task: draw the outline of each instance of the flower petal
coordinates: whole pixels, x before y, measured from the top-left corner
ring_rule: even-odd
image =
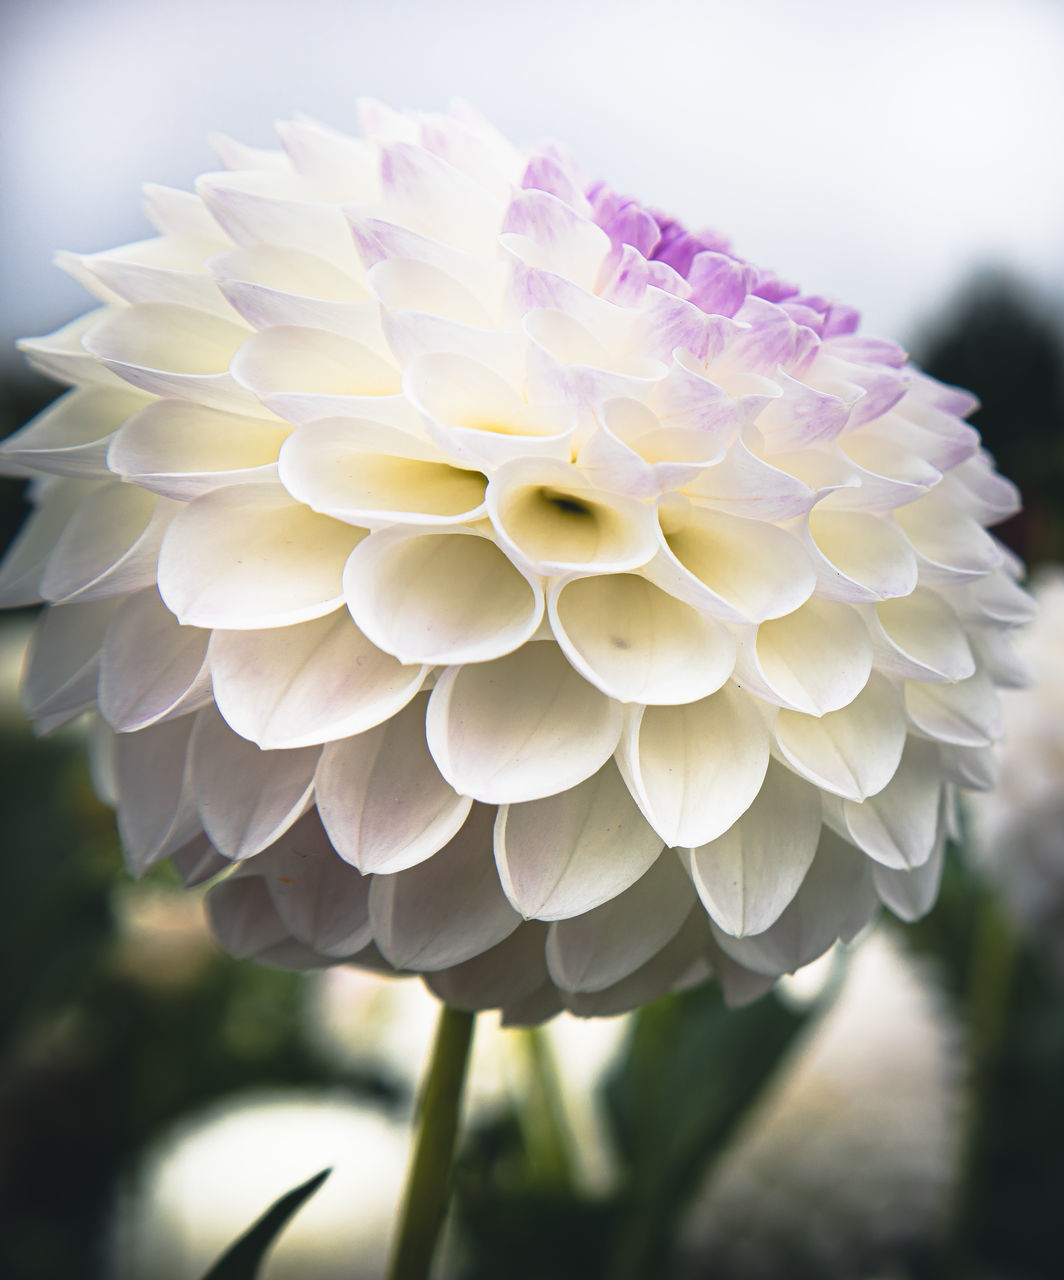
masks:
[[[555,459],[516,459],[501,466],[491,479],[486,498],[488,512],[500,541],[513,558],[534,573],[617,572],[640,567],[653,557],[656,550],[656,532],[651,509],[629,497],[591,488],[578,469]]]
[[[346,610],[340,609],[326,616],[290,627],[248,631],[215,631],[211,641],[211,666],[215,699],[220,713],[236,732],[265,749],[305,747],[360,733],[393,715],[418,691],[427,669],[403,665],[373,645],[356,627]]]
[[[793,972],[822,955],[839,939],[850,939],[868,922],[878,906],[870,864],[858,851],[826,828],[822,834],[815,858],[794,899],[771,928],[757,934],[736,938],[711,925],[714,938],[723,951],[742,966],[755,972],[774,977]]]
[[[174,715],[197,709],[211,699],[211,679],[206,660],[209,632],[180,625],[153,589],[129,596],[109,626],[100,655],[99,704],[101,714],[117,731],[136,731]]]
[[[264,751],[234,733],[212,706],[197,713],[189,749],[191,776],[198,811],[205,831],[221,854],[235,861],[254,856],[277,840],[304,812],[312,794],[313,776],[321,750],[314,748],[289,751]]]
[[[21,694],[22,711],[31,719],[50,719],[53,726],[91,706],[96,697],[100,646],[120,603],[115,599],[96,602],[57,606],[46,609],[39,618],[27,651]]]
[[[978,671],[967,679],[947,684],[926,684],[909,680],[905,684],[905,706],[911,720],[922,732],[939,741],[969,747],[983,747],[999,739],[1004,731],[999,697],[985,671]]]
[[[590,911],[552,924],[547,938],[546,959],[552,979],[563,990],[573,992],[598,992],[616,984],[636,971],[676,936],[690,913],[696,897],[676,855],[669,853],[656,859],[648,871],[626,891]]]
[[[286,626],[328,614],[343,604],[341,577],[345,561],[365,532],[313,513],[291,499],[279,485],[234,485],[202,495],[186,506],[170,524],[159,555],[158,586],[165,603],[183,624],[228,629],[249,629]]]
[[[881,516],[846,511],[814,510],[809,519],[809,541],[817,576],[817,592],[827,598],[849,602],[872,602],[910,594],[916,586],[918,573],[916,557],[910,544],[896,524]]]
[[[168,853],[180,849],[200,831],[201,827],[191,792],[187,762],[194,717],[188,716],[155,725],[136,733],[118,735],[114,743],[118,827],[126,864],[133,874],[139,875]]]
[[[476,804],[462,828],[446,846],[423,863],[392,875],[374,875],[370,895],[370,913],[376,943],[385,958],[396,967],[429,972],[451,968],[487,951],[509,936],[522,922],[502,893],[491,852],[494,809]]]
[[[608,574],[557,582],[547,603],[553,632],[568,659],[591,683],[618,701],[651,704],[676,704],[694,701],[719,689],[731,674],[735,659],[735,642],[730,632],[718,622],[660,589],[644,578],[629,574]]]
[[[418,864],[445,846],[457,833],[468,816],[472,800],[459,794],[443,779],[428,750],[425,735],[426,695],[420,695],[385,723],[355,736],[328,744],[322,753],[315,779],[317,806],[322,820],[339,855],[362,871],[391,874]]]
[[[280,476],[288,492],[312,509],[352,523],[370,526],[393,523],[436,525],[476,520],[482,516],[486,477],[479,471],[455,467],[432,445],[371,422],[321,420],[300,426],[285,444],[280,457]]]
[[[516,649],[535,633],[543,614],[543,596],[538,582],[515,567],[490,539],[465,528],[427,534],[397,528],[373,533],[351,555],[343,572],[343,585],[349,610],[361,629],[381,648],[407,663],[467,663],[487,661]]]
[[[663,849],[663,842],[641,815],[614,763],[610,761],[592,777],[568,791],[539,800],[501,807],[495,830],[495,854],[502,886],[511,903],[524,917],[545,920],[565,919],[591,910],[624,891],[647,871]]]
[[[847,799],[842,805],[842,814],[849,839],[880,864],[899,870],[908,870],[924,864],[931,855],[938,837],[943,785],[939,773],[936,747],[930,743],[910,736],[895,775],[883,790],[859,804]]]
[[[47,599],[58,602],[83,601],[113,597],[154,585],[160,543],[175,508],[170,502],[134,487],[114,483],[100,486],[83,499],[66,524],[50,556],[40,582],[40,590]]]
[[[873,647],[861,616],[847,605],[813,597],[795,611],[782,618],[760,623],[755,640],[741,649],[739,666],[743,684],[774,704],[818,716],[848,706],[866,684],[873,667]]]
[[[894,688],[881,676],[873,675],[863,691],[847,706],[819,717],[782,709],[776,721],[776,737],[783,756],[797,772],[825,790],[852,800],[860,801],[883,790],[897,769],[905,742],[906,726],[900,698]]]
[[[259,417],[248,417],[180,400],[159,400],[135,413],[116,433],[107,452],[107,465],[110,470],[142,488],[174,499],[189,500],[213,489],[233,484],[276,480],[276,463],[279,447],[290,429],[287,424]]]
[[[444,670],[431,696],[427,720],[428,745],[443,775],[458,791],[488,803],[513,803],[539,799],[572,788],[597,771],[613,753],[621,733],[622,708],[588,684],[572,669],[556,645],[538,641],[495,661]]]
[[[549,980],[544,957],[547,926],[534,921],[523,923],[497,946],[456,966],[426,975],[426,984],[437,997],[451,1007],[472,1011],[513,1006],[535,992]]]
[[[629,713],[618,759],[627,784],[648,821],[668,845],[695,848],[721,836],[747,810],[762,786],[769,761],[769,735],[749,696],[729,683],[720,691],[694,703],[673,707],[649,707]]]
[[[763,522],[692,507],[677,515],[674,525],[663,512],[663,543],[656,559],[645,569],[648,577],[669,592],[727,621],[760,621],[785,615],[799,607],[812,593],[816,580],[810,558],[799,542],[783,529]]]
[[[278,915],[294,938],[321,954],[335,958],[351,957],[372,942],[369,914],[370,878],[362,875],[338,856],[313,810],[292,826],[276,843],[241,866],[236,874],[241,877],[262,877]]]
[[[821,831],[821,807],[819,791],[777,763],[771,761],[763,786],[748,810],[720,837],[688,852],[688,865],[693,883],[709,915],[724,932],[736,937],[759,933],[771,926],[794,898],[814,858]]]
[[[964,630],[955,613],[937,592],[921,587],[907,596],[881,602],[875,606],[880,668],[920,680],[958,681],[974,674],[976,664]]]
[[[133,391],[87,387],[67,392],[0,445],[0,470],[11,464],[35,471],[64,476],[93,478],[105,476],[107,471],[106,456],[110,440],[123,421],[147,403],[147,398]]]

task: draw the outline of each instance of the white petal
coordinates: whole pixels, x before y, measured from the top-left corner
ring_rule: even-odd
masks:
[[[394,395],[400,389],[398,369],[366,345],[322,330],[293,326],[277,326],[256,333],[244,343],[232,364],[232,375],[282,417],[288,417],[289,400],[292,396],[317,400],[320,406],[317,417],[329,417],[335,401],[369,401]],[[301,414],[291,420],[306,420]]]
[[[939,741],[969,747],[985,746],[1001,738],[1003,730],[999,697],[985,671],[978,671],[966,680],[948,684],[925,684],[907,680],[905,686],[905,704],[910,718],[920,730]]]
[[[194,888],[211,880],[222,872],[230,868],[231,864],[217,852],[202,832],[170,855],[170,861],[176,869],[185,888]]]
[[[189,716],[152,726],[137,733],[119,735],[114,743],[118,827],[127,866],[138,876],[168,852],[181,848],[201,830],[191,792],[187,768],[188,747],[195,717]]]
[[[229,413],[181,400],[160,400],[136,413],[116,434],[107,452],[107,465],[112,471],[139,486],[171,498],[186,500],[226,485],[276,479],[276,460],[280,446],[290,428],[284,423]]]
[[[912,547],[896,524],[888,518],[859,513],[814,510],[809,517],[810,547],[816,568],[818,593],[828,598],[850,602],[876,601],[911,594],[917,583],[917,562]]]
[[[373,423],[325,420],[301,425],[286,442],[280,457],[280,477],[289,493],[315,510],[352,523],[372,526],[392,522],[435,525],[480,519],[487,480],[481,472],[451,466],[434,446]]]
[[[917,588],[911,595],[881,602],[874,608],[881,653],[879,666],[897,674],[923,680],[938,678],[947,681],[963,680],[975,672],[975,661],[963,628],[955,613],[938,593],[926,588]]]
[[[50,335],[18,341],[17,346],[33,366],[61,382],[81,386],[98,386],[115,390],[128,389],[120,378],[103,365],[83,344],[83,339],[96,330],[99,325],[108,323],[125,312],[126,308],[99,308],[79,318]]]
[[[387,722],[354,737],[328,744],[323,751],[314,780],[319,814],[339,855],[365,873],[394,873],[415,865],[437,852],[455,836],[467,818],[473,801],[457,793],[441,776],[428,750],[425,734],[426,695],[419,696]]]
[[[237,958],[253,958],[259,963],[294,969],[306,969],[322,966],[326,962],[309,947],[294,940],[287,926],[281,918],[264,879],[259,876],[239,876],[233,875],[214,886],[206,895],[205,908],[210,928],[225,951]]]
[[[704,915],[700,910],[693,910],[673,937],[644,964],[626,977],[602,990],[563,992],[565,1007],[578,1017],[608,1017],[631,1011],[674,990],[681,989],[711,976],[708,957],[711,941]]]
[[[238,734],[266,749],[306,747],[363,732],[398,711],[418,690],[426,673],[425,668],[404,666],[372,644],[356,627],[346,610],[340,609],[329,615],[290,627],[240,631],[215,631],[211,641],[210,659],[215,699],[220,713]]]
[[[663,843],[638,810],[612,760],[590,778],[566,792],[535,801],[501,807],[495,830],[495,855],[503,888],[514,907],[525,917],[546,920],[563,919],[589,911],[621,893],[645,873],[662,851]]]
[[[931,743],[910,736],[896,774],[882,791],[859,804],[846,799],[842,805],[842,815],[849,838],[868,855],[884,866],[907,871],[926,862],[938,837],[942,782],[939,774],[937,751]]]
[[[760,933],[772,925],[795,896],[814,858],[821,831],[821,805],[818,791],[777,763],[772,761],[760,792],[748,810],[720,838],[689,851],[688,865],[692,880],[708,913],[724,932],[737,937]]]
[[[153,589],[129,597],[112,622],[103,643],[100,661],[99,702],[101,714],[115,729],[125,732],[139,730],[175,714],[193,710],[211,699],[210,673],[205,664],[209,632],[180,625]]]
[[[898,693],[881,676],[873,675],[863,691],[847,706],[818,718],[791,710],[780,710],[776,724],[776,737],[782,754],[797,772],[825,790],[849,799],[860,801],[881,791],[894,775],[901,757],[906,735],[905,718]]]
[[[419,865],[392,875],[374,875],[370,895],[370,913],[375,939],[384,957],[397,968],[411,968],[426,972],[450,968],[488,950],[510,935],[521,924],[521,918],[508,903],[502,891],[491,854],[494,809],[476,805],[459,833],[441,850]]]
[[[1018,689],[1030,688],[1038,683],[1038,676],[1034,668],[1023,655],[1015,651],[1014,646],[1017,642],[1017,636],[1013,631],[1002,628],[986,628],[969,633],[969,641],[978,666],[984,670],[994,685],[1001,688]]]
[[[556,645],[538,641],[495,661],[464,667],[449,667],[440,677],[430,700],[427,725],[429,747],[442,773],[456,790],[489,803],[513,803],[543,798],[576,786],[603,766],[617,745],[622,725],[622,708],[588,684],[572,668]]]
[[[237,319],[213,280],[203,268],[204,259],[216,250],[216,242],[209,239],[166,236],[138,242],[100,253],[77,257],[77,275],[84,274],[103,285],[108,293],[130,303],[171,303],[209,313],[231,321]]]
[[[963,620],[981,622],[988,620],[1010,624],[1029,622],[1038,614],[1037,605],[1032,596],[1016,582],[1005,568],[999,568],[981,578],[954,588],[946,593]]]
[[[63,529],[42,576],[39,589],[47,599],[63,602],[109,598],[154,585],[159,548],[165,531],[176,508],[171,503],[134,486],[111,483],[95,489],[79,505]]]
[[[537,921],[523,924],[498,945],[460,965],[428,975],[425,981],[430,990],[449,1006],[473,1011],[514,1005],[528,997],[549,981],[544,955],[547,927]]]
[[[99,648],[120,602],[115,599],[90,603],[56,606],[46,609],[39,618],[27,651],[21,693],[21,708],[29,719],[60,716],[71,717],[95,702],[97,688]]]
[[[896,916],[907,922],[918,920],[929,912],[937,899],[944,865],[945,841],[943,833],[925,863],[912,869],[894,869],[878,864],[872,869],[876,891],[880,899]]]
[[[432,664],[482,662],[514,650],[533,635],[543,615],[543,597],[539,583],[516,568],[490,539],[462,528],[447,532],[419,533],[396,528],[371,534],[351,555],[343,572],[343,586],[349,610],[360,627],[376,644],[403,662]]]
[[[630,888],[595,909],[575,917],[557,921],[551,926],[546,946],[547,965],[554,982],[565,991],[599,992],[629,976],[654,956],[680,931],[695,901],[695,894],[675,854],[667,852]]]
[[[482,362],[461,354],[431,352],[408,363],[403,375],[404,392],[424,417],[430,436],[452,456],[480,465],[496,466],[507,459],[531,454],[568,457],[573,424],[567,414],[531,407],[510,383]]]
[[[191,308],[163,303],[145,303],[127,307],[106,318],[84,336],[84,348],[125,381],[152,394],[190,399],[217,409],[255,413],[257,403],[228,373],[230,361],[250,332],[246,327]]]
[[[720,462],[707,468],[694,480],[684,485],[685,492],[704,501],[714,509],[737,516],[770,522],[789,519],[807,513],[817,500],[818,492],[802,480],[757,456],[742,439],[737,439]]]
[[[132,391],[89,387],[67,392],[0,445],[0,468],[10,463],[36,471],[65,476],[90,478],[105,475],[107,471],[106,457],[109,441],[124,420],[147,403],[147,398]]]
[[[969,747],[942,743],[938,745],[939,767],[945,780],[965,789],[977,791],[989,791],[997,784],[1000,772],[999,760],[990,746]]]
[[[373,941],[369,915],[370,878],[363,876],[336,854],[316,814],[312,810],[291,827],[277,842],[242,866],[237,875],[262,876],[279,916],[294,938],[322,954],[337,958],[350,957]]]
[[[234,861],[250,857],[271,845],[304,812],[312,793],[313,774],[321,751],[315,748],[287,751],[264,751],[234,733],[211,706],[197,713],[189,751],[192,783],[202,826],[220,853]]]
[[[873,649],[867,630],[856,610],[846,605],[813,597],[789,616],[759,624],[755,638],[740,650],[741,683],[773,703],[813,715],[821,715],[849,705],[866,684],[873,665]]]
[[[676,517],[676,528],[665,523],[662,546],[657,558],[646,568],[647,576],[668,591],[728,621],[759,621],[790,613],[808,599],[816,582],[809,556],[795,538],[777,526],[692,507]]]
[[[694,701],[719,689],[731,673],[735,662],[735,639],[724,626],[636,575],[611,573],[556,583],[548,602],[552,630],[568,658],[587,680],[618,701],[651,704],[674,704]]]
[[[750,696],[730,684],[701,701],[675,707],[651,707],[631,713],[626,724],[619,761],[628,786],[647,819],[668,845],[694,848],[721,836],[749,807],[762,786],[769,760],[769,736]]]
[[[360,266],[345,218],[336,205],[324,198],[329,193],[290,171],[245,171],[237,173],[217,172],[201,176],[196,183],[197,191],[216,221],[238,245],[268,244],[294,248],[322,257],[347,274],[359,276]]]
[[[279,485],[235,485],[207,493],[187,505],[170,524],[159,555],[158,584],[165,603],[183,622],[198,626],[243,629],[286,626],[325,615],[343,604],[341,579],[344,563],[364,531],[310,512],[290,498]]]
[[[148,183],[143,189],[145,200],[145,211],[151,224],[164,234],[211,240],[219,246],[226,244],[226,237],[209,213],[201,199],[193,193],[163,185]]]
[[[469,252],[490,255],[500,228],[505,204],[489,195],[486,190],[450,164],[420,147],[398,141],[382,147],[380,154],[382,188],[389,214],[398,222]]]
[[[898,509],[895,515],[898,523],[930,570],[939,570],[947,581],[960,578],[981,576],[1001,564],[1002,556],[994,540],[978,522],[936,489],[921,499]]]
[[[503,465],[492,477],[487,492],[487,509],[502,544],[513,558],[536,573],[551,574],[586,571],[618,572],[639,567],[652,558],[657,548],[657,534],[652,509],[626,496],[592,488],[578,469],[555,459],[515,459]]]
[[[830,831],[824,830],[815,858],[796,896],[773,926],[761,933],[737,939],[712,925],[715,940],[724,952],[741,965],[755,972],[775,977],[793,972],[817,958],[838,940],[851,938],[871,918],[878,904],[869,863],[858,851]]]
[[[495,318],[460,281],[434,265],[413,259],[392,258],[375,264],[367,274],[367,283],[383,307],[388,310],[413,310],[441,316],[465,324],[487,327],[494,323]]]
[[[93,492],[95,486],[89,482],[64,480],[50,484],[40,497],[37,508],[28,516],[11,545],[7,549],[0,572],[0,607],[13,607],[41,602],[42,598],[39,588],[49,558],[66,526],[82,501]]]

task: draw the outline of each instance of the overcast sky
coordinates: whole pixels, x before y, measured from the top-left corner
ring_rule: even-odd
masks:
[[[1064,5],[1050,0],[668,0],[190,0],[7,0],[0,4],[0,117],[4,127],[0,213],[0,362],[16,336],[47,331],[86,309],[85,294],[49,263],[54,248],[93,251],[147,235],[138,192],[144,180],[184,186],[215,164],[205,138],[213,129],[268,145],[273,120],[301,110],[342,128],[354,128],[354,99],[368,93],[398,107],[441,108],[456,93],[468,99],[517,142],[553,137],[567,143],[587,172],[699,225],[713,225],[729,234],[739,252],[813,289],[861,307],[869,330],[910,339],[981,263],[1009,265],[1048,291],[1064,296]]]

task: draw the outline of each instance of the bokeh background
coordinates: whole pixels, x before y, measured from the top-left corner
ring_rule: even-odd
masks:
[[[863,310],[866,330],[901,339],[936,376],[974,388],[984,402],[975,422],[1027,505],[1000,533],[1034,565],[1064,558],[1064,7],[1053,0],[744,0],[396,0],[388,6],[366,0],[8,0],[0,6],[0,435],[21,426],[57,389],[24,369],[13,339],[55,328],[88,307],[83,291],[50,263],[54,249],[90,252],[151,234],[139,207],[143,181],[186,186],[215,163],[206,138],[215,131],[269,146],[272,121],[298,111],[353,129],[358,96],[429,110],[464,96],[515,141],[563,140],[593,177],[730,236],[739,253]],[[959,854],[933,916],[845,974],[822,975],[823,994],[765,998],[750,1014],[725,1016],[705,991],[593,1029],[573,1024],[538,1042],[485,1034],[476,1069],[480,1092],[465,1152],[448,1268],[459,1276],[614,1276],[619,1222],[636,1219],[674,1241],[654,1275],[899,1277],[944,1276],[1034,1280],[1059,1274],[1058,1208],[1064,1197],[1064,984],[1040,940],[1027,937]],[[110,816],[93,798],[76,729],[37,743],[20,723],[14,689],[31,612],[21,611],[0,631],[0,858],[5,908],[0,934],[0,1275],[29,1279],[188,1280],[274,1196],[325,1164],[336,1163],[330,1200],[267,1276],[375,1275],[403,1164],[416,1063],[428,1036],[430,1006],[393,988],[267,972],[227,961],[204,934],[197,900],[177,895],[163,874],[135,887],[124,880]],[[867,970],[879,983],[878,1016],[845,1032],[812,1023]],[[0,541],[10,537],[24,514],[17,482],[0,487]],[[815,1047],[818,1034],[872,1047],[845,1077],[842,1053]],[[743,1111],[781,1052],[789,1054],[757,1121]],[[653,1200],[666,1185],[679,1209],[670,1219]],[[665,1142],[675,1130],[695,1135],[682,1150]],[[902,1116],[921,1118],[906,1147]],[[360,1216],[363,1236],[335,1236]],[[364,1272],[338,1259],[354,1248]],[[558,1116],[579,1139],[557,1138]],[[855,1170],[871,1170],[860,1198]]]

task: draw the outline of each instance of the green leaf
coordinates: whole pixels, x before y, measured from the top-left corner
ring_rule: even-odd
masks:
[[[233,1243],[204,1276],[202,1280],[254,1280],[266,1254],[294,1214],[320,1187],[333,1170],[326,1168],[278,1199],[250,1228]]]
[[[667,1273],[667,1255],[679,1218],[709,1166],[772,1075],[808,1015],[785,1006],[772,992],[744,1008],[727,1009],[716,984],[708,985],[646,1005],[637,1016],[627,1056],[607,1086],[607,1102],[617,1142],[628,1170],[613,1275],[620,1278]]]

